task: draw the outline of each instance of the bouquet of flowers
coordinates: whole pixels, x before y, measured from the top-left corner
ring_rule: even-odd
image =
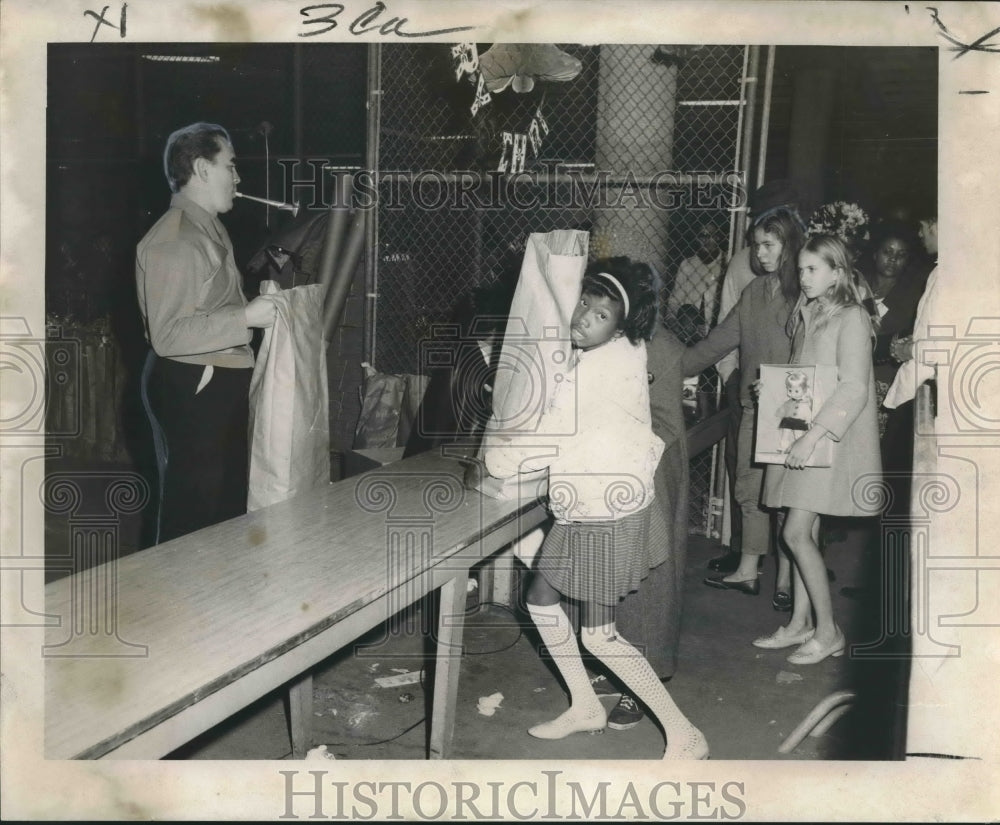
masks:
[[[859,252],[862,244],[869,240],[869,216],[858,204],[837,201],[820,206],[810,217],[807,228],[807,235],[824,234],[837,236],[846,243],[856,256]]]

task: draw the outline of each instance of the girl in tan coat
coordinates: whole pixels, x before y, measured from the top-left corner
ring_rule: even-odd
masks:
[[[881,476],[872,357],[873,321],[864,304],[864,294],[844,243],[831,235],[816,235],[808,240],[799,255],[799,273],[802,292],[789,320],[794,343],[792,364],[835,364],[839,370],[836,389],[814,416],[811,427],[791,445],[784,465],[770,465],[765,474],[763,502],[767,507],[788,508],[782,535],[794,560],[794,608],[789,623],[771,635],[753,641],[756,647],[771,649],[799,646],[787,659],[794,664],[812,664],[843,653],[847,642],[833,618],[826,568],[818,546],[819,514],[843,516],[875,516],[876,497],[864,496],[864,485],[876,483]],[[833,460],[830,467],[805,467],[818,442],[825,437],[834,441]]]

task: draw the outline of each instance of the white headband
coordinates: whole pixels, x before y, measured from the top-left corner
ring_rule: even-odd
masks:
[[[617,289],[624,303],[624,314],[623,318],[627,319],[630,309],[630,304],[627,292],[621,282],[613,276],[607,273],[601,272],[596,274],[596,277],[601,277],[611,282]]]

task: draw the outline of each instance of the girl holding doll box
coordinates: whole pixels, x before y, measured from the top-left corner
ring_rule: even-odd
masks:
[[[881,477],[872,359],[873,331],[877,323],[866,306],[865,294],[844,242],[831,235],[813,235],[805,244],[798,257],[801,294],[789,320],[789,331],[793,339],[792,364],[834,364],[837,368],[837,386],[819,410],[815,410],[810,428],[799,436],[789,448],[784,465],[770,465],[766,469],[762,502],[767,506],[787,509],[782,535],[792,554],[794,570],[794,605],[790,621],[771,635],[756,639],[752,644],[763,649],[798,647],[787,659],[793,664],[814,664],[830,656],[842,656],[846,646],[845,636],[834,620],[826,568],[818,544],[820,514],[852,517],[877,515],[877,511],[862,491],[866,481]],[[821,438],[834,441],[833,459],[830,467],[806,467]]]

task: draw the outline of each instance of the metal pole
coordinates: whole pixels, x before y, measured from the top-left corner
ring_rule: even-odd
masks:
[[[743,73],[741,79],[742,104],[739,113],[736,144],[734,151],[734,167],[742,178],[743,186],[750,188],[750,172],[749,168],[752,152],[760,63],[760,46],[744,47]],[[728,476],[724,453],[716,444],[713,448],[712,469],[710,484],[710,511],[714,515],[709,520],[709,538],[715,526],[713,499],[721,500],[722,504],[718,529],[719,538],[724,543],[731,540],[732,502],[728,493]],[[730,212],[730,230],[729,247],[733,256],[746,245],[744,226],[745,205]],[[716,393],[717,405],[721,406],[724,387],[720,375],[716,383]],[[734,181],[733,194],[737,193],[737,185]]]
[[[366,248],[368,252],[365,270],[365,287],[364,360],[372,366],[376,366],[375,355],[377,317],[378,273],[380,256],[379,249],[379,217],[378,204],[380,193],[376,187],[376,202],[366,223]],[[368,85],[366,167],[374,175],[379,163],[379,137],[381,102],[381,43],[368,46]]]
[[[757,187],[761,186],[764,182],[769,129],[770,110],[772,97],[775,54],[775,46],[768,46],[767,66],[765,72],[765,80],[764,95],[762,103],[762,117],[757,176]]]
[[[292,52],[293,94],[293,152],[298,161],[303,160],[303,90],[302,45],[294,44]]]
[[[745,185],[750,188],[750,168],[756,111],[756,105],[760,64],[760,47],[754,46],[748,48],[748,63],[743,80],[743,93],[747,103],[741,113],[740,130],[737,141],[737,150],[740,154],[738,162],[738,171],[743,174]],[[737,231],[737,215],[733,212],[731,245],[732,255],[745,246],[745,234],[741,225]]]

